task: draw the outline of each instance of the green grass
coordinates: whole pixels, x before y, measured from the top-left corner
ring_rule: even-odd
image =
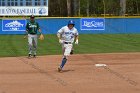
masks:
[[[95,53],[102,53],[127,52],[139,52],[140,50],[140,34],[81,34],[79,40],[79,45],[74,45],[75,52],[76,54]],[[23,35],[0,35],[0,57],[11,56],[26,56],[28,53],[28,46],[27,39],[23,39]],[[44,41],[40,41],[39,39],[38,46],[38,55],[52,55],[61,54],[61,46],[58,42],[56,35],[46,35]]]

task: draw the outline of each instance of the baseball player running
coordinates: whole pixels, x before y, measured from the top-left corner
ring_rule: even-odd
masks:
[[[36,57],[37,43],[37,33],[38,31],[42,40],[44,38],[41,32],[40,26],[39,25],[35,20],[35,19],[34,15],[32,15],[30,16],[30,20],[26,25],[26,33],[28,37],[28,41],[29,49],[28,58],[29,58],[33,57],[31,56]]]
[[[75,24],[73,20],[70,20],[68,23],[68,25],[63,27],[59,30],[58,31],[57,36],[59,40],[59,43],[62,44],[63,57],[62,60],[61,64],[58,68],[58,72],[61,72],[64,66],[67,61],[68,57],[69,56],[72,49],[74,40],[75,40],[75,44],[78,44],[78,32],[76,28],[75,27],[74,28]]]

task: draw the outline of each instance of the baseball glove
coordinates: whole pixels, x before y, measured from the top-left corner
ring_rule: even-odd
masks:
[[[42,33],[39,37],[40,40],[44,40],[44,35]]]

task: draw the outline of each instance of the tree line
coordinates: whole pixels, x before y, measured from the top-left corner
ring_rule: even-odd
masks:
[[[139,16],[140,10],[140,0],[49,0],[49,5],[48,3],[49,11],[49,16],[52,17],[78,17],[82,16],[80,17],[86,16],[84,17],[101,16],[135,16],[135,15]]]

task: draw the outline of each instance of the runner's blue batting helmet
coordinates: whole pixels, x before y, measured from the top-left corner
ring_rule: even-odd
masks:
[[[68,23],[68,25],[73,25],[74,27],[75,23],[73,20],[72,21],[71,19]]]

